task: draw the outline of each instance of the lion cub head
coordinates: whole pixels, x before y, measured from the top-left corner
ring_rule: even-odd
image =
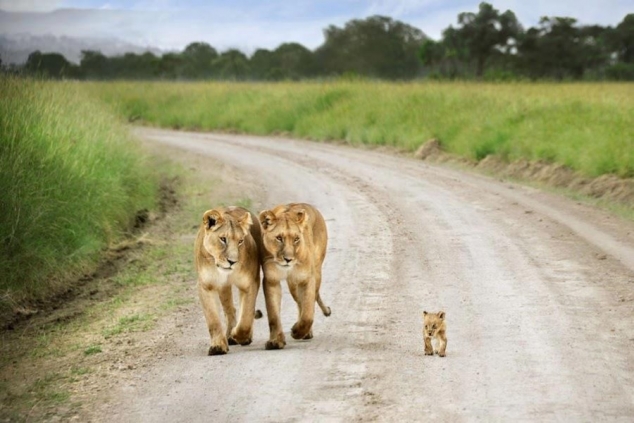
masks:
[[[272,255],[275,262],[279,267],[291,269],[294,266],[304,263],[307,259],[308,253],[305,243],[306,230],[308,221],[308,217],[305,210],[282,205],[270,210],[265,210],[260,213],[259,218],[263,231],[263,244],[268,253]]]
[[[424,324],[424,333],[426,337],[437,337],[438,331],[445,330],[445,312],[441,311],[436,313],[429,313],[426,311],[423,312]]]
[[[224,272],[231,272],[236,269],[245,258],[245,254],[243,246],[246,238],[250,235],[250,228],[252,224],[251,214],[247,211],[239,208],[226,208],[209,210],[204,213],[202,221],[202,230],[204,230],[204,236],[202,245],[205,252],[212,256],[218,269]]]

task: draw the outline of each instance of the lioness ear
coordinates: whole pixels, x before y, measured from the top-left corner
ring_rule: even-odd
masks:
[[[423,316],[425,316],[429,313],[427,311],[423,311]]]
[[[224,220],[219,211],[215,210],[209,210],[204,213],[203,218],[203,223],[206,229],[210,229],[214,230],[218,228],[218,226],[224,222]]]
[[[437,314],[440,319],[444,319],[445,317],[445,312],[443,311],[438,312]]]
[[[308,218],[305,210],[303,209],[301,209],[297,211],[296,220],[298,224],[303,225],[307,222]]]
[[[259,220],[261,225],[264,230],[268,230],[275,225],[277,219],[276,218],[274,214],[269,210],[265,210],[259,213]]]
[[[250,227],[253,223],[250,212],[246,212],[243,216],[241,216],[238,220],[239,225],[244,229],[242,230],[248,231]]]

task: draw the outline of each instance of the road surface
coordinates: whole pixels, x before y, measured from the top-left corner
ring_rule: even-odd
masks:
[[[228,356],[206,357],[209,340],[201,310],[191,315],[193,326],[174,335],[185,354],[164,358],[139,376],[138,383],[123,389],[105,416],[113,421],[190,422],[401,421],[634,421],[634,225],[602,211],[556,195],[407,158],[341,146],[286,139],[137,129],[136,134],[149,141],[175,147],[230,165],[263,194],[266,207],[287,202],[310,202],[323,211],[330,235],[321,293],[333,314],[327,318],[316,311],[313,341],[294,341],[288,333],[297,312],[285,286],[282,317],[288,344],[283,351],[264,351],[269,329],[265,318],[256,322],[254,341],[249,347],[232,347]],[[448,345],[446,358],[424,356],[421,311],[446,311]],[[257,307],[265,310],[261,291]]]

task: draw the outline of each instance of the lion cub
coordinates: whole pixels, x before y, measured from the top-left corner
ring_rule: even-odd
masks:
[[[425,350],[425,355],[433,355],[436,351],[440,357],[445,357],[446,345],[447,345],[446,330],[445,313],[443,310],[436,313],[428,313],[427,311],[423,311],[424,326],[423,330]],[[436,339],[439,348],[435,351],[432,344],[432,336]]]

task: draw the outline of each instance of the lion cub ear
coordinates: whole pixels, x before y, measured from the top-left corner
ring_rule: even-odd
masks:
[[[303,209],[299,209],[301,210],[297,210],[296,215],[296,222],[301,225],[305,225],[307,223],[308,219],[308,217],[305,210]]]
[[[206,229],[216,230],[223,222],[224,224],[224,219],[219,211],[215,210],[209,210],[204,213],[203,218],[203,223]]]
[[[423,316],[429,315],[428,314],[428,312],[427,311],[423,311]]]
[[[238,223],[246,233],[249,229],[253,223],[250,212],[246,212],[245,214],[238,219]]]
[[[259,216],[259,220],[261,225],[264,230],[268,230],[274,226],[277,220],[274,214],[269,210],[265,210],[260,212]]]
[[[445,312],[443,311],[441,311],[437,313],[438,318],[443,319],[445,318]]]

